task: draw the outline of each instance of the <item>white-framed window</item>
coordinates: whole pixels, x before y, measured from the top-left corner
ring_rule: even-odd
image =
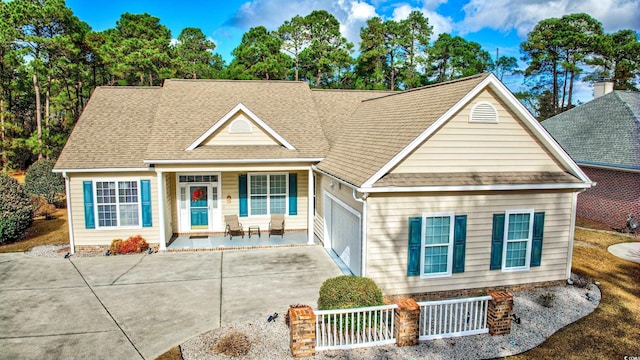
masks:
[[[140,193],[139,188],[139,182],[135,180],[111,180],[109,181],[95,181],[95,189],[97,228],[136,228],[140,227],[141,221]]]
[[[524,210],[508,210],[505,214],[504,243],[502,261],[502,271],[516,271],[529,270],[533,231],[534,209],[526,209]]]
[[[423,225],[422,233],[421,260],[421,267],[420,276],[423,278],[428,278],[452,276],[453,252],[454,220],[455,213],[429,213],[423,215],[422,223]]]
[[[248,183],[249,213],[250,216],[276,214],[287,214],[288,184],[288,173],[255,173],[253,174],[248,174],[249,179]]]

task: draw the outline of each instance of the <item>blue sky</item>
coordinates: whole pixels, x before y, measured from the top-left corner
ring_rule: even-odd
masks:
[[[359,29],[373,16],[398,20],[405,17],[413,10],[422,11],[434,27],[434,40],[442,32],[463,36],[467,40],[479,42],[494,57],[498,48],[500,55],[520,57],[519,45],[537,22],[543,19],[584,11],[601,22],[608,33],[623,29],[633,29],[640,32],[638,17],[640,10],[640,0],[413,0],[246,0],[242,1],[194,0],[175,1],[165,0],[67,0],[67,4],[81,20],[85,21],[96,31],[112,28],[122,13],[148,13],[159,18],[161,23],[169,28],[175,39],[184,27],[198,27],[217,44],[216,51],[229,63],[232,50],[239,44],[243,33],[253,26],[263,25],[270,29],[275,29],[284,21],[298,14],[304,16],[316,9],[324,9],[331,13],[341,22],[341,33],[357,46],[359,41]],[[579,99],[590,99],[591,89],[588,84],[579,83],[577,90]],[[517,91],[522,81],[520,77],[503,79],[512,90]]]

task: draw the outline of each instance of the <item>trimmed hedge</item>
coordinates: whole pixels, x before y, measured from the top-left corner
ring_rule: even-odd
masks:
[[[382,292],[375,282],[368,278],[344,275],[333,278],[327,279],[322,285],[320,289],[318,304],[320,310],[344,309],[384,305]]]
[[[63,196],[65,192],[65,181],[61,174],[52,172],[55,162],[51,160],[43,159],[37,161],[28,168],[25,178],[25,188],[28,193],[42,196],[51,204],[55,203],[57,199]]]
[[[4,243],[14,241],[24,236],[25,230],[32,224],[34,213],[30,198],[22,185],[8,175],[0,174],[0,243]]]

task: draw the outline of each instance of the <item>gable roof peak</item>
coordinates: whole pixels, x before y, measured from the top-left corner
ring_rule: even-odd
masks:
[[[215,123],[197,139],[184,150],[187,151],[191,151],[202,145],[207,139],[237,114],[243,112],[252,121],[257,124],[260,128],[271,136],[288,150],[296,150],[294,146],[291,144],[273,129],[261,119],[252,111],[241,102],[240,102]]]

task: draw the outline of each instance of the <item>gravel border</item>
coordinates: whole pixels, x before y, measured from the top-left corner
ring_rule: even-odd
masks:
[[[358,358],[393,359],[488,359],[513,355],[524,352],[537,346],[558,330],[593,312],[600,302],[601,296],[600,289],[591,282],[585,289],[574,286],[561,286],[511,292],[514,298],[514,314],[521,319],[521,325],[513,322],[511,333],[507,335],[493,336],[486,334],[421,342],[418,346],[408,347],[399,347],[392,345],[346,350],[336,350],[320,351],[312,359],[354,359]],[[238,330],[248,335],[252,345],[249,353],[242,359],[292,359],[289,347],[289,332],[284,322],[284,310],[275,322],[266,322],[267,314],[263,319],[226,325],[220,328],[207,332],[189,340],[180,346],[184,360],[207,359],[236,359],[229,356],[213,353],[210,349],[220,337],[232,330]],[[555,294],[555,298],[549,308],[540,305],[540,296],[547,293]],[[591,298],[587,299],[587,292]]]

